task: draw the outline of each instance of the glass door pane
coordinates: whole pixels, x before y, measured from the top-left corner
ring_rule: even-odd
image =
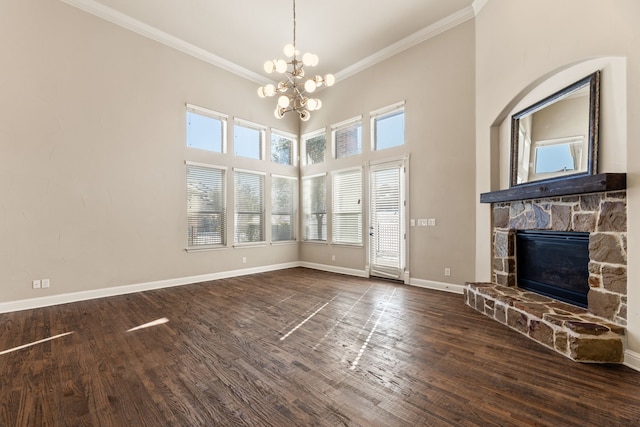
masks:
[[[371,172],[370,225],[369,231],[370,237],[370,270],[372,276],[401,279],[404,268],[404,239],[403,222],[404,212],[403,207],[404,203],[402,189],[403,169],[402,165],[394,164],[372,168]]]

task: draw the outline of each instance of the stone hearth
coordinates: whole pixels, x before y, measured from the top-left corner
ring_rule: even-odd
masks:
[[[493,283],[468,283],[465,292],[465,298],[468,305],[566,356],[578,361],[593,362],[622,362],[627,309],[626,191],[613,191],[590,194],[584,194],[492,203],[493,229]],[[541,230],[589,232],[589,276],[588,309],[583,309],[530,292],[525,291],[517,287],[515,236],[517,230]]]
[[[610,363],[622,363],[624,356],[624,342],[625,328],[589,314],[587,310],[514,287],[508,287],[491,283],[468,283],[465,292],[465,302],[471,307],[540,343],[576,361],[583,362]]]

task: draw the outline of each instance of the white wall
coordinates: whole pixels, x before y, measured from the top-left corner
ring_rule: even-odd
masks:
[[[319,93],[324,105],[322,110],[313,113],[311,120],[303,125],[302,132],[311,132],[363,114],[363,154],[341,159],[330,159],[325,163],[302,169],[302,175],[308,175],[357,165],[410,154],[409,218],[436,218],[436,227],[408,227],[410,244],[408,261],[411,278],[420,281],[461,284],[474,278],[474,204],[476,197],[474,185],[474,22],[470,20],[335,85]],[[403,100],[405,104],[406,145],[376,152],[371,151],[370,112]],[[301,255],[303,261],[363,271],[366,266],[366,249],[311,243],[301,243]],[[451,269],[451,277],[444,277],[445,266]],[[336,254],[336,262],[331,261],[332,254]]]
[[[500,178],[508,173],[501,158],[500,125],[523,95],[554,75],[566,75],[561,72],[576,64],[589,64],[590,59],[607,58],[608,64],[616,70],[623,64],[623,73],[610,72],[602,83],[602,92],[605,102],[602,106],[601,172],[627,172],[628,196],[628,342],[627,362],[640,368],[640,281],[640,186],[640,149],[634,141],[640,137],[640,123],[635,119],[640,113],[640,100],[637,95],[640,84],[637,78],[640,73],[640,28],[636,22],[640,12],[640,3],[633,0],[621,0],[605,3],[595,0],[566,0],[561,2],[546,0],[531,2],[504,0],[489,0],[476,19],[476,192],[480,193],[503,188],[506,181]],[[491,263],[490,206],[477,203],[476,209],[476,271],[478,280],[489,280]],[[622,81],[612,78],[622,74]]]
[[[186,182],[185,159],[297,175],[297,169],[248,160],[239,160],[186,148],[185,103],[190,103],[297,134],[298,121],[277,121],[272,114],[273,106],[257,98],[255,84],[55,0],[2,1],[0,15],[0,186],[0,303],[33,298],[210,274],[223,271],[298,262],[298,244],[186,253]],[[50,278],[51,289],[31,290],[32,279]]]

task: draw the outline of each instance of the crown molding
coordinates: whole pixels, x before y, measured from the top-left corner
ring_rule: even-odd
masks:
[[[489,1],[487,0],[474,0],[472,4],[472,7],[474,11],[474,14],[477,15],[487,3]]]
[[[199,59],[254,82],[263,85],[272,81],[256,73],[218,56],[204,49],[198,47],[174,36],[142,22],[93,0],[60,0],[62,2],[127,29],[172,48]]]
[[[60,0],[60,1],[158,42],[261,85],[274,82],[265,77],[165,32],[104,5],[94,0]],[[473,4],[419,31],[340,71],[335,73],[336,81],[343,80],[425,41],[442,33],[466,21],[475,17],[489,0],[474,0]]]
[[[444,32],[466,21],[475,17],[475,10],[474,6],[469,6],[423,29],[418,31],[407,37],[352,65],[334,74],[337,81],[343,80],[356,74],[370,67],[402,52]],[[488,0],[475,0],[485,2]]]

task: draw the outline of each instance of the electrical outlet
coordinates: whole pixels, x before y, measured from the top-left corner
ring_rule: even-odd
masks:
[[[444,271],[444,275],[448,277],[451,276],[451,269],[449,268],[445,268]]]
[[[246,264],[247,260],[246,257],[242,257],[242,263],[245,264]]]
[[[429,218],[427,221],[427,226],[436,226],[436,219],[434,218]]]
[[[50,284],[50,280],[47,278],[46,279],[42,279],[41,283],[41,287],[44,288],[49,288]]]
[[[41,281],[39,280],[34,280],[33,279],[32,284],[33,289],[40,289],[41,287]]]
[[[335,255],[332,255],[332,261],[335,261],[336,259]]]
[[[413,227],[416,225],[415,219],[410,219],[410,226]]]

